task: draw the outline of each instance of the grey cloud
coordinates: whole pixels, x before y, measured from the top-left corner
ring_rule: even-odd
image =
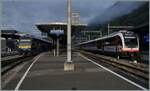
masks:
[[[36,32],[38,31],[35,25],[35,23],[44,22],[62,22],[67,20],[67,0],[2,0],[2,22],[2,26],[5,27],[10,27],[15,29],[19,31],[23,31],[28,32],[32,34],[41,34]],[[114,1],[100,0],[72,0],[72,8],[73,12],[80,12],[81,16],[81,21],[85,22],[83,23],[88,23],[91,19],[101,12],[105,11],[104,10],[112,5],[113,5]]]

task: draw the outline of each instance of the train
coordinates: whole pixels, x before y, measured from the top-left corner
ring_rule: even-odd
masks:
[[[27,55],[36,54],[44,51],[48,51],[51,50],[52,44],[52,42],[46,40],[33,37],[25,36],[21,36],[19,40],[18,41],[18,50],[21,55],[24,54],[22,55]]]
[[[139,57],[139,39],[138,37],[134,32],[125,30],[121,30],[117,32],[115,32],[106,36],[100,37],[102,38],[97,38],[93,40],[91,40],[77,44],[76,47],[79,49],[92,52],[104,54],[114,56],[118,58],[119,59],[120,57],[137,58]]]

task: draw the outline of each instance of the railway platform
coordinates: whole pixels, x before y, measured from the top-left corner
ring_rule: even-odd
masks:
[[[143,89],[142,87],[133,82],[128,80],[117,74],[110,71],[106,68],[100,65],[97,65],[91,60],[87,58],[81,54],[76,52],[74,52],[72,56],[72,60],[75,66],[75,67],[74,71],[64,71],[64,63],[67,59],[66,53],[64,53],[59,56],[54,56],[47,52],[41,54],[21,65],[20,65],[14,70],[9,74],[9,73],[4,77],[2,77],[2,89],[5,90],[139,90]],[[11,73],[13,73],[14,74],[10,76]]]

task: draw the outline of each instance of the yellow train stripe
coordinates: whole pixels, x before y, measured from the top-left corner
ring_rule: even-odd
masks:
[[[27,48],[31,48],[31,46],[19,46],[19,48],[26,49]]]

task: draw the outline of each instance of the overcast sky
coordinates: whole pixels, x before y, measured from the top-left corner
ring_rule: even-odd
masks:
[[[35,35],[35,34],[39,34],[35,25],[36,23],[40,23],[57,22],[66,22],[67,16],[67,0],[2,0],[2,27],[5,28],[10,28],[15,29],[19,31],[23,31],[31,33]],[[72,0],[72,8],[73,12],[80,12],[80,18],[82,23],[87,23],[98,14],[103,11],[114,3],[115,3],[114,1],[102,0]]]
[[[2,0],[2,28],[9,28],[14,29],[18,31],[22,31],[30,33],[34,35],[40,35],[40,33],[38,31],[38,30],[35,25],[36,23],[40,23],[59,22],[66,22],[67,20],[67,0]],[[100,14],[117,2],[118,1],[112,0],[114,1],[110,0],[72,0],[72,12],[80,12],[80,18],[82,23],[88,23],[96,16]]]

